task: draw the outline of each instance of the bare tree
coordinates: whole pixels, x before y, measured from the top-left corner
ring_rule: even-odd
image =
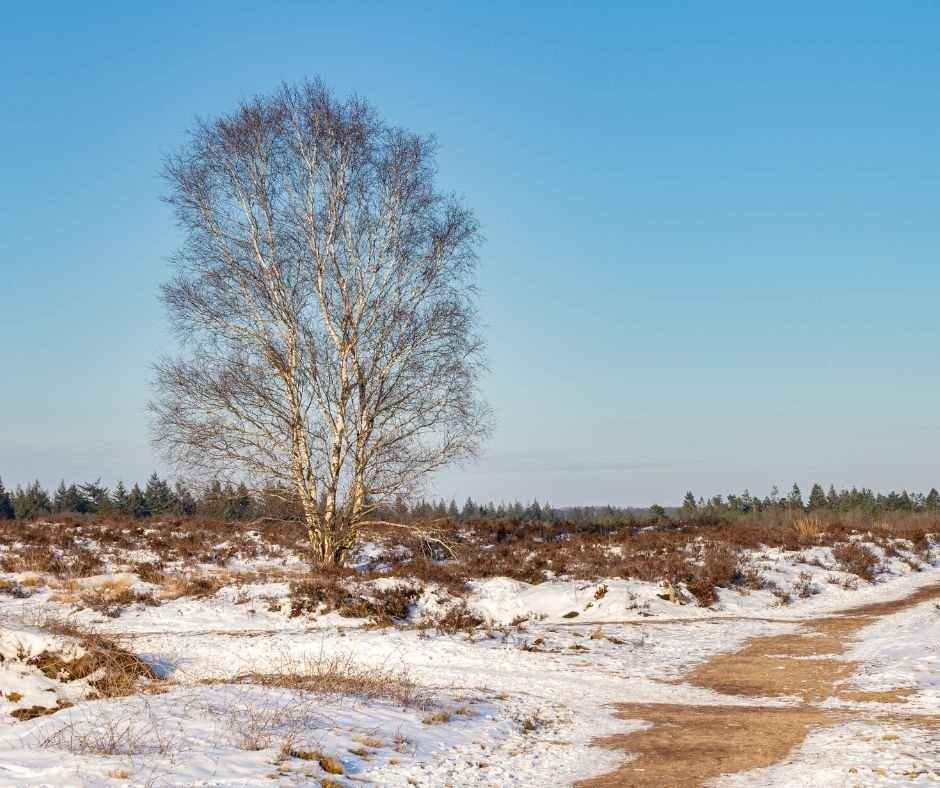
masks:
[[[489,412],[476,387],[483,361],[473,277],[480,231],[473,215],[458,199],[435,189],[434,140],[386,124],[368,103],[356,97],[339,100],[318,80],[253,99],[228,116],[197,124],[184,148],[165,162],[169,198],[186,238],[173,260],[175,275],[161,294],[184,351],[180,358],[164,358],[156,367],[153,438],[160,451],[187,470],[279,487],[301,504],[316,562],[340,562],[363,527],[383,524],[379,513],[394,494],[413,492],[436,468],[475,456],[488,431]]]

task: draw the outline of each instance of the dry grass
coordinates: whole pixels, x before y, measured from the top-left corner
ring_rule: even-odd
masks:
[[[52,634],[73,639],[84,652],[80,657],[66,658],[60,653],[46,650],[29,658],[27,662],[37,668],[49,678],[66,682],[84,679],[93,690],[93,696],[105,698],[127,696],[138,692],[144,688],[152,688],[158,678],[152,667],[133,652],[117,637],[103,633],[87,625],[77,623],[73,618],[59,616],[43,611],[30,622],[32,626]]]
[[[63,750],[80,755],[109,756],[173,755],[179,748],[179,730],[167,730],[147,703],[142,707],[116,708],[101,707],[94,716],[83,716],[59,726],[40,741],[40,747]]]
[[[344,653],[332,655],[304,655],[300,657],[282,656],[273,671],[247,673],[237,676],[231,681],[265,687],[279,687],[320,696],[352,696],[364,701],[385,700],[405,707],[426,708],[432,704],[432,697],[429,691],[419,686],[406,667],[391,668],[385,665],[371,666],[357,662],[352,655]]]
[[[442,709],[426,714],[423,718],[423,723],[427,725],[440,724],[445,724],[450,722],[452,718],[452,712],[448,710]]]
[[[345,770],[340,761],[333,757],[325,754],[319,750],[306,750],[299,748],[288,748],[286,753],[289,757],[296,758],[307,761],[315,761],[326,773],[334,775],[345,775]]]
[[[817,516],[807,516],[797,519],[793,524],[793,528],[800,540],[806,542],[810,542],[818,539],[823,532],[823,528]]]
[[[213,574],[192,573],[182,575],[164,576],[161,583],[162,589],[160,593],[160,598],[166,600],[172,600],[184,597],[191,598],[207,598],[218,592],[226,583],[227,577]]]
[[[116,618],[128,607],[135,604],[159,605],[158,601],[151,593],[133,591],[129,577],[120,576],[90,585],[84,585],[73,579],[68,579],[60,583],[57,593],[50,597],[50,601],[62,603],[76,603],[85,608],[91,609],[109,617]]]

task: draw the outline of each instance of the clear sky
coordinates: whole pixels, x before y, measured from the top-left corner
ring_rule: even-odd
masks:
[[[545,499],[556,505],[675,503],[687,489],[703,495],[820,482],[888,489],[940,487],[940,264],[940,4],[929,2],[384,3],[286,2],[43,3],[2,1],[0,11],[0,474],[8,486],[31,480],[141,480],[159,464],[147,441],[148,364],[173,346],[156,295],[179,234],[159,197],[161,156],[177,146],[194,117],[229,111],[244,97],[317,73],[338,91],[364,94],[393,122],[438,135],[441,186],[462,193],[485,227],[479,278],[492,366],[483,386],[498,414],[498,430],[480,464],[441,476],[437,490],[446,497]]]

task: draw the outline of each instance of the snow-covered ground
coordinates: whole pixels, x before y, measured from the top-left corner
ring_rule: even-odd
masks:
[[[350,784],[357,780],[383,785],[561,785],[615,768],[627,755],[593,746],[592,740],[644,724],[617,719],[615,704],[623,702],[752,703],[676,682],[686,671],[717,653],[735,650],[752,637],[796,631],[801,621],[862,603],[902,598],[923,585],[940,582],[940,559],[918,571],[897,557],[884,557],[877,583],[859,582],[837,569],[828,547],[792,553],[769,549],[750,555],[750,563],[777,587],[777,592],[720,590],[718,604],[703,609],[678,588],[677,604],[656,584],[611,578],[589,582],[558,578],[535,586],[500,577],[472,582],[467,605],[487,622],[469,633],[444,634],[420,621],[454,602],[445,590],[428,584],[411,610],[407,626],[379,628],[334,613],[290,618],[289,583],[277,579],[231,584],[206,597],[169,599],[158,605],[132,604],[115,619],[75,606],[73,599],[35,577],[1,575],[14,589],[0,597],[0,785],[161,784],[197,785]],[[861,689],[912,689],[903,721],[875,718],[814,732],[783,765],[719,781],[723,784],[835,785],[889,782],[904,777],[924,784],[940,779],[936,717],[940,710],[940,611],[930,602],[888,617],[863,630],[849,657],[861,663],[853,682]],[[54,653],[67,662],[83,656],[80,641],[42,625],[50,610],[106,634],[113,633],[155,670],[151,690],[117,698],[93,699],[95,674],[67,681],[43,673],[41,655]],[[389,692],[351,694],[304,688],[287,680],[258,682],[251,676],[295,676],[330,665],[346,665],[388,681]],[[59,710],[19,721],[9,713],[34,706]],[[123,578],[130,590],[145,594],[154,588],[132,574]],[[404,679],[422,688],[410,700],[391,686]],[[114,574],[77,581],[71,591],[116,579]],[[787,698],[762,701],[785,705]]]

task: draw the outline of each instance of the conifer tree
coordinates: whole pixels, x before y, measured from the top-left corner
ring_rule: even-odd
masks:
[[[940,508],[940,492],[938,492],[936,488],[931,488],[925,499],[925,508],[930,511],[934,511]]]
[[[14,517],[14,511],[11,499],[9,494],[5,489],[1,478],[0,481],[0,520],[12,520]]]
[[[146,498],[139,485],[135,483],[128,497],[127,510],[134,518],[142,518],[148,516],[150,512]]]
[[[794,484],[791,491],[786,501],[787,508],[795,510],[803,510],[804,508],[801,491],[797,483]]]
[[[79,492],[85,502],[87,512],[94,513],[102,513],[108,511],[111,507],[111,503],[108,488],[101,486],[99,477],[95,482],[87,483],[79,486]]]
[[[396,520],[401,523],[408,523],[410,516],[407,500],[404,495],[399,494],[395,496],[393,507],[393,512]]]
[[[827,500],[821,484],[815,483],[811,489],[808,501],[808,508],[811,510],[817,510],[827,508]]]
[[[175,499],[175,512],[180,515],[187,516],[194,514],[197,508],[197,503],[194,497],[186,485],[181,481],[177,481],[175,485],[174,495]]]
[[[172,511],[176,505],[175,497],[172,490],[167,482],[159,478],[155,471],[149,478],[144,493],[147,510],[152,515],[161,515]]]
[[[204,516],[218,520],[226,520],[228,517],[228,506],[225,493],[219,480],[213,480],[204,491],[198,504],[198,511]]]
[[[541,519],[541,505],[536,498],[526,508],[524,516],[525,521],[530,522],[539,522]]]
[[[66,486],[63,479],[55,491],[52,502],[53,511],[57,513],[85,513],[88,509],[87,503],[81,494],[77,486],[73,484]]]
[[[115,490],[111,497],[111,504],[113,509],[124,514],[129,511],[129,496],[123,481],[119,480],[115,486]]]
[[[468,497],[460,513],[460,521],[464,523],[468,522],[475,518],[478,514],[478,507],[470,497]]]
[[[250,493],[246,485],[242,481],[234,491],[230,508],[230,517],[235,520],[245,520],[250,519],[252,515],[253,501]]]
[[[48,494],[37,480],[23,489],[19,484],[11,497],[16,520],[30,520],[52,511],[52,503]]]

